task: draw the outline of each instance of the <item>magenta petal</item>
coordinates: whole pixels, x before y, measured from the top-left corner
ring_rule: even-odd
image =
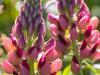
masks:
[[[61,32],[58,28],[57,25],[51,24],[50,27],[51,34],[54,38],[55,37],[59,34],[61,34]]]
[[[56,16],[51,13],[48,14],[48,19],[52,24],[56,24],[57,25],[58,24],[58,20],[57,16]]]
[[[7,56],[8,61],[12,64],[17,65],[20,63],[20,58],[17,56],[15,51],[10,51]]]
[[[99,61],[100,59],[100,52],[97,52],[97,51],[92,55],[92,59],[95,61]]]
[[[80,67],[78,61],[74,55],[72,61],[71,65],[71,69],[73,73],[79,73]]]
[[[42,48],[44,43],[44,39],[42,35],[39,35],[36,43],[36,46],[41,49]]]
[[[87,41],[85,39],[82,43],[81,48],[80,46],[80,50],[82,50],[86,47],[87,43]]]
[[[89,23],[90,16],[88,15],[86,15],[80,19],[78,23],[78,27],[82,29],[85,29],[87,25],[88,21]]]
[[[31,58],[36,60],[38,57],[39,52],[41,51],[38,47],[34,46],[30,48],[29,48],[27,52],[27,55]]]
[[[13,27],[12,28],[12,33],[18,37],[19,37],[22,31],[22,25],[20,21],[17,21]],[[19,17],[16,18],[19,19]]]
[[[89,12],[89,10],[86,4],[84,2],[82,5],[81,11],[85,11]]]
[[[54,38],[52,38],[46,42],[44,46],[45,51],[46,50],[55,48],[56,44],[56,42]]]
[[[89,56],[90,55],[90,51],[89,47],[86,46],[83,50],[80,51],[80,56],[83,58],[85,58]]]
[[[25,36],[22,34],[21,33],[18,39],[18,46],[22,48],[25,46],[26,42]]]
[[[70,33],[70,37],[72,41],[72,42],[77,40],[78,38],[78,34],[75,23],[74,25],[72,25]]]
[[[40,75],[50,75],[51,71],[50,64],[49,63],[45,63],[40,69]]]
[[[15,69],[11,63],[7,60],[6,60],[2,63],[2,67],[5,72],[9,74],[12,74]]]
[[[15,46],[17,45],[17,39],[14,34],[10,34],[10,37],[12,41]]]
[[[46,61],[51,63],[51,62],[57,58],[57,51],[55,49],[51,49],[51,50],[46,56]]]
[[[43,55],[40,59],[38,63],[38,68],[41,68],[46,62],[46,55]]]
[[[13,75],[17,75],[19,74],[15,71],[13,71]]]
[[[38,33],[39,35],[43,35],[43,37],[46,33],[46,29],[44,23],[41,23],[38,27]]]
[[[62,14],[66,13],[64,11],[64,6],[62,1],[58,1],[57,5],[58,9],[58,11]]]
[[[66,30],[67,29],[69,25],[67,17],[65,15],[61,15],[59,18],[59,24],[62,29],[62,30]]]
[[[22,61],[20,65],[21,70],[20,71],[20,75],[30,75],[30,69],[28,64],[26,60],[22,60]]]
[[[86,38],[90,36],[91,35],[92,27],[93,26],[89,26],[86,31],[85,34],[85,36]]]
[[[18,47],[17,48],[16,53],[19,58],[22,58],[24,54],[24,50],[22,48]]]
[[[96,43],[92,48],[90,52],[90,55],[94,54],[96,52],[97,46],[100,44]]]
[[[58,72],[62,67],[62,63],[61,59],[57,58],[59,59],[55,59],[51,64],[51,72],[52,74]]]

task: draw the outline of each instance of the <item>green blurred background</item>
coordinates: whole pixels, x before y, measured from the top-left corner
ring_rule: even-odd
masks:
[[[4,37],[9,36],[10,31],[11,33],[11,28],[14,23],[15,19],[18,14],[23,0],[0,0],[0,66],[3,59],[2,57],[5,57],[3,50],[2,41]],[[96,16],[100,19],[100,0],[85,0],[86,3],[89,8],[91,13]],[[54,0],[42,0],[43,10],[43,16],[46,22],[46,25],[48,28],[49,24],[47,21],[47,17],[46,19],[47,15],[47,12],[51,12],[50,11],[54,13],[56,13],[56,11],[54,11],[53,5],[53,1],[56,1]],[[49,30],[47,27],[47,33],[45,39],[47,40],[49,38],[50,34],[49,35]],[[63,69],[67,66],[70,61],[71,60],[67,61],[67,65],[65,59],[63,62],[64,62],[65,67],[63,67]],[[87,72],[89,71],[86,71],[86,74],[85,73],[85,72],[84,70],[84,75],[87,75],[91,74],[89,73]],[[68,70],[69,70],[68,66],[67,69]],[[57,75],[60,75],[60,71],[59,74]],[[87,69],[86,69],[85,70],[89,70]],[[98,75],[100,75],[99,73]],[[1,72],[0,74],[1,75]]]

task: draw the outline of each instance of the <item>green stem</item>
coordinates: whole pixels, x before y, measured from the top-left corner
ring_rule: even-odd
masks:
[[[29,60],[30,71],[30,75],[35,75],[34,66],[34,60]]]

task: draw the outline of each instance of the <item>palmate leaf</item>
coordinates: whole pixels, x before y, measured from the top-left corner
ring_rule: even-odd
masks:
[[[94,66],[85,61],[83,61],[83,62],[89,70],[93,72],[94,74],[95,75],[100,73],[93,67]]]
[[[73,75],[73,73],[71,71],[71,65],[69,64],[64,70],[62,75]]]
[[[11,74],[3,73],[0,75],[13,75]]]

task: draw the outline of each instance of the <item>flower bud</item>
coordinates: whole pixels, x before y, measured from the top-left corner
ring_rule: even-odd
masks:
[[[35,61],[38,57],[39,52],[41,51],[38,47],[34,46],[30,48],[29,48],[27,52],[27,54],[31,59],[35,59]]]
[[[80,54],[81,58],[87,58],[90,54],[90,50],[88,46],[86,46],[82,51],[81,49]]]
[[[36,42],[36,46],[41,49],[42,48],[44,43],[44,39],[42,35],[39,35],[37,41]]]
[[[24,54],[24,50],[22,48],[18,47],[17,46],[16,55],[19,57],[17,58],[22,58]]]
[[[70,32],[70,37],[72,41],[76,41],[78,37],[78,34],[75,23],[74,25],[72,25]]]
[[[30,75],[30,70],[29,66],[27,62],[27,60],[23,59],[20,65],[21,69],[20,70],[20,75]]]
[[[85,34],[85,38],[87,38],[91,35],[92,27],[93,26],[89,26],[84,34]]]
[[[89,12],[89,10],[86,4],[87,3],[82,3],[82,7],[80,11],[84,11]]]
[[[18,46],[22,48],[25,47],[26,42],[25,38],[23,34],[20,34],[19,38],[18,39]]]
[[[73,8],[74,9],[77,4],[77,0],[71,0],[71,2],[70,2]]]
[[[80,19],[78,23],[78,27],[82,29],[86,29],[87,24],[89,21],[90,17],[87,15],[86,15]]]
[[[98,30],[92,30],[90,36],[86,39],[88,43],[92,43],[91,44],[95,43],[98,39],[100,35]]]
[[[96,29],[99,24],[99,19],[95,16],[91,18],[88,24],[88,25],[92,25],[93,29]]]
[[[3,42],[3,44],[4,48],[8,51],[7,52],[11,51],[15,51],[16,49],[16,48],[13,43],[11,39],[10,38],[6,38]]]
[[[57,5],[58,9],[58,11],[62,14],[66,13],[64,11],[64,7],[62,1],[58,1]]]
[[[20,21],[16,22],[15,24],[12,28],[12,34],[15,34],[17,37],[20,36],[20,35],[22,31],[22,26]],[[19,19],[19,17],[16,18]]]
[[[64,33],[60,31],[56,25],[52,24],[50,26],[51,35],[54,37],[57,37],[59,34],[64,35]]]
[[[18,44],[17,39],[14,34],[10,34],[10,38],[15,46]]]
[[[66,9],[67,4],[67,0],[62,0],[64,8],[65,7]]]
[[[73,16],[74,12],[74,10],[72,4],[69,4],[69,12],[70,16]]]
[[[52,38],[46,42],[44,46],[44,48],[45,50],[54,49],[56,45],[56,42],[54,38]]]
[[[59,24],[62,30],[66,30],[67,29],[69,25],[67,17],[64,15],[60,15],[59,20]]]
[[[7,60],[12,64],[17,65],[20,63],[20,60],[14,51],[10,51],[7,56]]]
[[[91,48],[90,55],[93,55],[95,53],[98,46],[98,43],[97,43]]]
[[[64,38],[60,36],[57,37],[60,39],[56,40],[56,48],[58,57],[61,57],[65,54],[63,53],[69,52],[65,50],[69,47],[70,47],[70,43],[69,40]]]
[[[80,48],[80,50],[82,50],[86,47],[87,43],[87,42],[88,41],[84,40]]]
[[[50,64],[49,63],[45,63],[39,70],[40,75],[51,75],[50,72],[51,74],[50,70],[51,72]]]
[[[71,68],[72,72],[76,74],[77,73],[79,73],[80,67],[78,61],[74,55],[73,57],[71,65]]]
[[[2,64],[2,66],[3,70],[9,74],[12,74],[15,69],[12,64],[10,64],[6,59]]]
[[[78,3],[79,8],[81,8],[83,3],[84,3],[84,0],[77,0],[77,5]]]
[[[100,59],[100,52],[98,51],[97,51],[94,53],[93,54],[91,58],[95,61],[99,61]]]
[[[44,37],[46,33],[46,29],[44,23],[41,23],[38,27],[38,35],[43,35]]]
[[[57,58],[57,51],[54,49],[50,49],[50,53],[49,51],[48,54],[46,56],[46,60],[47,62],[51,62]]]

